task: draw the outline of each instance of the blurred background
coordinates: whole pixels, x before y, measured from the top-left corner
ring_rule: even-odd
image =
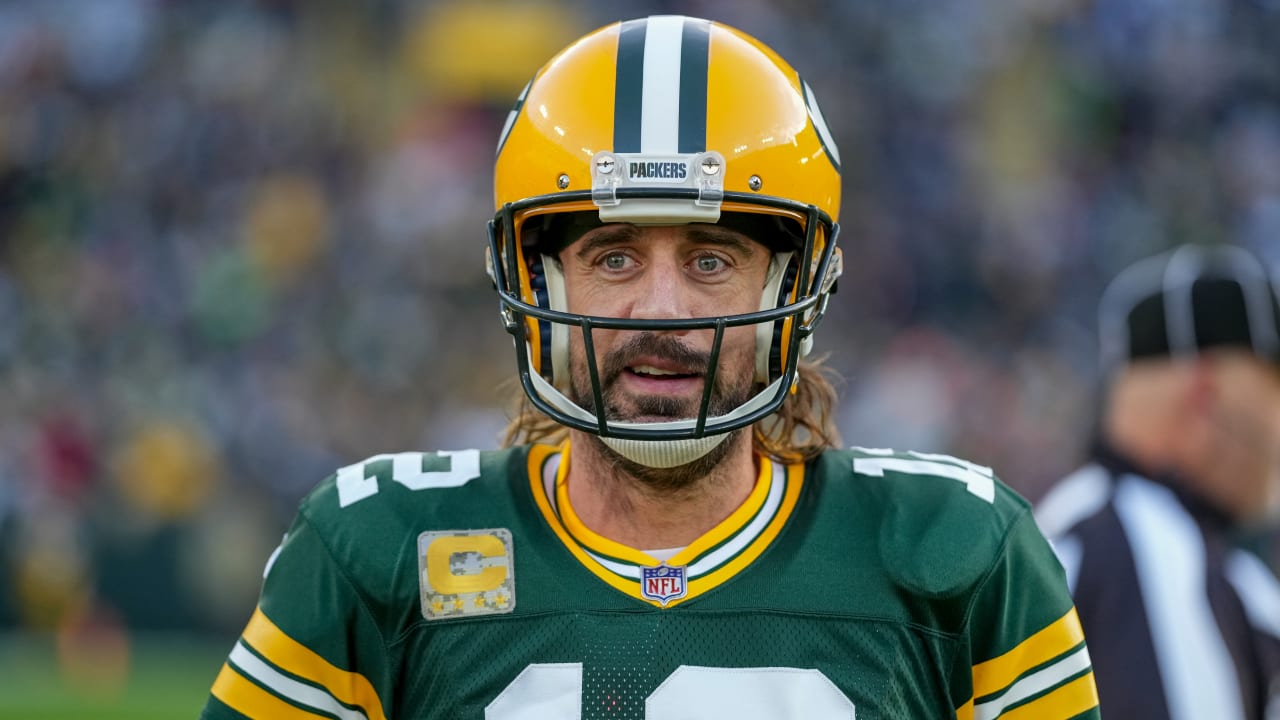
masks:
[[[925,0],[676,2],[549,0],[0,0],[0,718],[195,717],[221,661],[253,608],[264,564],[306,491],[335,469],[377,452],[492,447],[505,421],[515,363],[482,264],[495,137],[519,89],[554,51],[584,32],[617,19],[670,12],[717,18],[757,36],[789,59],[814,88],[846,162],[841,236],[847,270],[816,346],[843,377],[841,423],[846,443],[954,453],[988,465],[1031,499],[1078,461],[1090,435],[1097,382],[1095,304],[1105,281],[1129,262],[1184,241],[1239,243],[1280,264],[1280,0]]]

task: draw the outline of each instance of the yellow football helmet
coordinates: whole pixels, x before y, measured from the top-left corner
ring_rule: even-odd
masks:
[[[550,60],[524,89],[507,119],[498,144],[495,173],[495,217],[490,223],[489,271],[500,294],[506,328],[514,336],[521,382],[535,406],[567,426],[622,440],[688,440],[720,435],[774,413],[795,383],[797,360],[807,352],[842,267],[836,242],[840,189],[840,156],[809,87],[783,59],[756,39],[723,24],[682,16],[657,16],[612,24],[584,36]],[[563,282],[548,248],[539,245],[539,230],[556,218],[585,217],[596,223],[677,224],[696,222],[771,228],[769,238],[754,237],[774,249],[774,267],[758,313],[667,321],[591,317],[565,312]],[[756,324],[756,380],[762,389],[745,404],[722,416],[708,417],[708,392],[696,419],[656,423],[622,423],[598,417],[565,397],[569,333],[590,335],[592,328],[662,331],[701,328],[716,330],[707,383],[712,381],[724,328]],[[595,367],[591,374],[596,409],[605,407]]]

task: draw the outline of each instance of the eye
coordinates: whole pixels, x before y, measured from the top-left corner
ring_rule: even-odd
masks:
[[[599,261],[607,270],[617,271],[625,269],[628,265],[629,259],[625,253],[619,252],[614,252],[604,255]]]
[[[723,269],[726,264],[723,259],[715,255],[703,255],[696,258],[694,262],[695,268],[698,272],[708,274],[717,272]]]

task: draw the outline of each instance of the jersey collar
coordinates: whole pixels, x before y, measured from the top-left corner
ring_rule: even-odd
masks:
[[[644,596],[641,590],[642,570],[663,564],[646,553],[600,536],[582,524],[569,502],[566,481],[569,462],[569,444],[567,440],[558,447],[536,445],[530,451],[528,467],[531,487],[536,504],[548,524],[572,555],[587,569],[615,589],[652,605],[668,608],[699,596],[726,582],[750,565],[776,538],[793,511],[803,483],[804,464],[785,465],[758,455],[760,471],[753,489],[745,502],[726,519],[665,562],[667,566],[684,568],[687,589],[683,597],[672,599],[663,604]]]

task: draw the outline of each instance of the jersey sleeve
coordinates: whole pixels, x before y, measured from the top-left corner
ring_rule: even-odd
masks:
[[[1100,717],[1094,676],[1082,629],[1066,585],[1063,569],[1026,510],[1014,519],[992,570],[978,587],[969,611],[968,630],[971,651],[965,661],[972,679],[972,695],[956,710],[957,720],[996,720],[1061,720]]]
[[[385,720],[390,686],[387,655],[381,634],[356,586],[338,564],[316,529],[301,512],[269,563],[259,604],[214,682],[202,719],[247,718],[297,719],[366,717],[370,720]]]

